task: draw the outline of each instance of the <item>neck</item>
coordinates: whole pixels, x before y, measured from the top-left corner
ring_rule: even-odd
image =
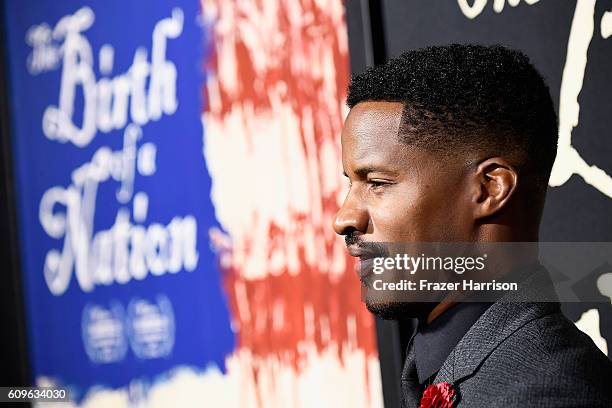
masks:
[[[487,272],[488,276],[493,279],[502,278],[509,274],[520,271],[538,262],[538,248],[537,244],[529,243],[522,244],[517,242],[516,245],[511,245],[502,244],[498,251],[493,251],[496,261]],[[448,295],[441,301],[431,308],[429,312],[420,319],[420,324],[424,325],[428,325],[454,306],[465,301],[467,298],[472,296],[473,292],[453,292]]]

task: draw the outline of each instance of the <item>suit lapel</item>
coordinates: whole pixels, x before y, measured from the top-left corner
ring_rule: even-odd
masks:
[[[460,341],[445,361],[435,378],[434,383],[447,382],[455,384],[464,378],[473,374],[485,359],[507,338],[523,326],[540,317],[560,310],[554,292],[549,292],[552,288],[546,270],[541,267],[520,284],[518,291],[508,293],[486,310]],[[533,302],[534,299],[546,300],[543,302]]]

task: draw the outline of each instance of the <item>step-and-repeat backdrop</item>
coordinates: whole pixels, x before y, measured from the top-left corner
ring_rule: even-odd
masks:
[[[13,157],[30,358],[35,384],[69,386],[75,404],[90,406],[221,406],[225,407],[322,406],[381,406],[382,396],[373,320],[360,302],[359,286],[342,240],[335,237],[330,222],[344,193],[338,137],[346,110],[343,104],[349,74],[347,37],[343,2],[182,0],[147,2],[61,0],[50,2],[25,0],[5,2]]]

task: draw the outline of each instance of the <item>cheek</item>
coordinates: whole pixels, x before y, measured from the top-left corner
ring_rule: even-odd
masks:
[[[415,230],[419,229],[419,222],[420,202],[418,188],[407,186],[402,188],[395,188],[376,199],[370,201],[370,217],[373,229],[373,234],[372,239],[379,242],[408,242],[414,240],[414,234]]]
[[[395,192],[392,197],[387,197],[383,204],[370,210],[371,219],[373,227],[374,239],[379,242],[419,242],[450,241],[457,240],[459,219],[456,209],[457,201],[450,195],[446,193],[446,189],[436,189],[426,185]]]
[[[461,226],[464,222],[464,218],[460,209],[462,202],[456,194],[456,186],[447,185],[436,189],[427,189],[423,191],[417,207],[415,207],[416,217],[419,220],[417,241],[437,241],[441,242],[450,241],[461,241],[463,233]]]
[[[379,242],[395,242],[412,241],[411,237],[415,227],[414,223],[415,219],[414,214],[414,209],[410,206],[394,204],[396,205],[382,207],[377,209],[371,213],[371,219],[373,227],[373,238]]]

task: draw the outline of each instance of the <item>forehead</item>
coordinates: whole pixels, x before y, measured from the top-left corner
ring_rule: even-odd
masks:
[[[352,164],[373,165],[391,164],[397,160],[397,156],[404,149],[405,145],[400,143],[398,134],[403,108],[403,103],[387,102],[362,102],[353,107],[347,117],[342,133],[342,148],[343,162]]]
[[[343,131],[343,139],[346,135],[348,139],[358,138],[362,141],[379,139],[383,137],[397,141],[397,137],[401,119],[403,107],[403,103],[391,102],[361,102],[352,108],[347,117]]]

